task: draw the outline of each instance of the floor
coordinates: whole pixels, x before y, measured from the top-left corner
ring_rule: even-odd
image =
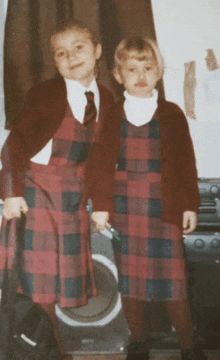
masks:
[[[167,333],[168,336],[164,336],[157,340],[153,340],[154,342],[152,347],[150,351],[150,360],[161,360],[165,359],[170,360],[181,360],[181,355],[177,338],[175,333]],[[122,360],[126,359],[126,354],[88,354],[73,354],[73,360]],[[216,338],[213,342],[213,344],[209,343],[204,344],[198,336],[197,340],[201,343],[204,350],[204,354],[207,356],[208,360],[220,360],[220,338]]]
[[[162,360],[164,359],[177,360],[181,359],[181,354],[180,349],[178,343],[174,343],[170,344],[170,343],[163,344],[161,343],[155,343],[154,347],[150,349],[150,360]],[[126,359],[126,354],[89,354],[73,354],[73,360],[122,360]],[[202,345],[204,353],[207,356],[208,360],[220,360],[220,339],[218,339],[217,344],[215,342],[215,346],[206,346]]]
[[[150,355],[151,360],[162,360],[164,359],[177,360],[181,359],[179,350],[151,350]],[[87,354],[89,355],[73,355],[73,360],[122,360],[126,358],[125,355],[104,355],[106,354],[100,355],[91,355]],[[208,360],[220,360],[220,350],[207,350],[203,353],[208,357]]]

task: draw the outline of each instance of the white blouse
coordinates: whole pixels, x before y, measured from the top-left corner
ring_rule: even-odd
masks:
[[[154,88],[153,92],[153,96],[149,98],[141,98],[135,97],[131,95],[126,91],[124,93],[125,98],[124,107],[125,112],[127,120],[132,124],[138,127],[143,125],[149,122],[152,118],[152,117],[156,110],[158,105],[157,103],[158,97],[158,92]]]

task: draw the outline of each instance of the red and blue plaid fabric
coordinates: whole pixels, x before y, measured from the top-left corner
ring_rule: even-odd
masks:
[[[84,165],[87,158],[92,140],[97,127],[95,121],[86,126],[75,120],[68,106],[65,117],[53,140],[53,149],[49,165],[36,164],[32,162],[26,174],[25,187],[25,198],[29,207],[26,224],[23,272],[21,280],[21,291],[32,298],[36,302],[52,303],[58,300],[60,307],[79,307],[87,304],[89,296],[97,296],[97,291],[94,277],[94,273],[90,243],[90,229],[88,216],[86,208],[86,201],[83,190]],[[5,263],[5,255],[8,253],[10,267],[12,263],[14,251],[14,237],[11,236],[9,248],[5,250],[4,237],[5,219],[1,231],[2,235],[0,239],[0,259],[1,273]]]
[[[176,226],[162,222],[161,189],[160,135],[160,123],[158,119],[152,119],[149,123],[139,127],[134,126],[124,119],[121,125],[121,139],[115,187],[115,211],[112,224],[120,233],[120,241],[113,239],[113,246],[119,274],[119,289],[124,295],[142,300],[178,300],[186,298],[185,263],[183,255],[183,249],[181,232]]]

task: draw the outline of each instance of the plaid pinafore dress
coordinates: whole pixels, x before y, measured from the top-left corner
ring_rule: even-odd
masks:
[[[121,240],[113,239],[113,247],[119,275],[119,289],[123,295],[141,300],[178,300],[186,298],[185,263],[183,256],[182,236],[180,230],[176,226],[162,222],[161,187],[160,137],[160,120],[154,118],[148,123],[138,128],[123,118],[121,125],[121,138],[115,186],[115,210],[112,223],[115,228],[119,231]]]
[[[88,216],[86,208],[86,196],[84,196],[84,168],[95,131],[99,128],[95,121],[86,126],[83,125],[74,118],[68,105],[64,120],[53,138],[52,155],[48,165],[43,165],[31,162],[30,166],[27,171],[24,192],[29,209],[27,215],[24,248],[24,255],[23,274],[21,280],[21,286],[22,292],[29,296],[36,302],[52,303],[58,300],[60,307],[79,307],[87,304],[89,296],[96,296],[97,292],[95,284],[91,250],[90,245],[90,229]],[[10,267],[13,259],[14,249],[13,236],[8,249],[5,249],[2,236],[0,247],[1,256],[0,263],[4,265],[4,258],[7,252]]]

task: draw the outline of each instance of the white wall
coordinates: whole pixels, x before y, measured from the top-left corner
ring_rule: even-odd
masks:
[[[0,3],[0,13],[2,14],[0,17],[0,150],[6,138],[8,133],[4,128],[5,122],[4,106],[3,89],[3,49],[4,29],[4,25],[6,13],[7,4],[7,0],[4,0],[4,1]],[[0,163],[0,167],[1,169],[1,165]]]
[[[199,90],[203,81],[206,76],[210,75],[206,67],[205,58],[207,49],[213,49],[220,65],[220,42],[219,38],[220,28],[220,0],[152,0],[152,4],[156,31],[159,47],[165,59],[166,68],[164,78],[165,93],[167,100],[175,102],[184,110],[183,84],[184,78],[184,63],[193,60],[196,62],[196,78],[197,82],[196,91],[196,102],[195,111],[197,119],[195,120],[188,119],[194,144],[197,161],[197,165],[199,177],[220,177],[220,112],[218,108],[218,116],[209,116],[210,114],[205,114],[204,108],[204,104],[201,105]],[[220,81],[217,86],[220,92]],[[217,106],[220,107],[219,101],[215,109],[217,112]]]
[[[7,0],[3,0],[5,1],[0,3],[0,14],[2,14],[0,17],[0,150],[1,150],[2,145],[5,140],[8,133],[8,132],[4,130],[4,125],[5,121],[4,110],[3,89],[3,47],[4,29],[4,25],[6,12],[7,4]],[[2,207],[2,202],[0,199],[0,224],[1,226],[2,215],[1,217]],[[0,162],[0,169],[1,167],[1,160]]]

